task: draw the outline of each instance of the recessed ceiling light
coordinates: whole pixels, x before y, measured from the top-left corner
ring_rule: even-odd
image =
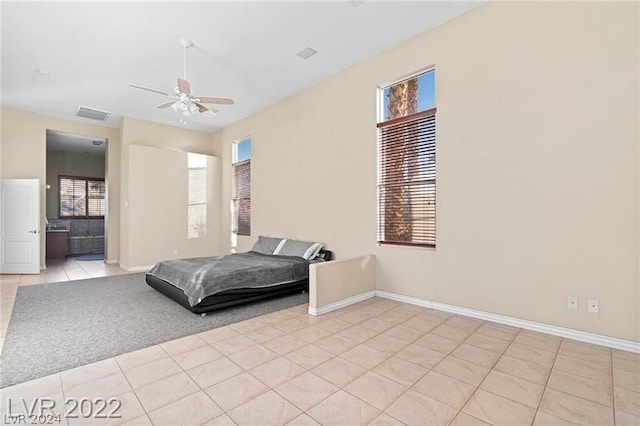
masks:
[[[45,69],[41,68],[37,68],[36,71],[39,75],[46,76],[50,73]]]
[[[357,7],[364,3],[367,0],[351,0],[350,2],[353,7]]]
[[[306,48],[297,53],[297,57],[298,56],[303,59],[308,59],[318,53],[317,51],[310,47],[306,47]]]

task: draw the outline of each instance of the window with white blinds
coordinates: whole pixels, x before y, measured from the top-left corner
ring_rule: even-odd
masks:
[[[59,176],[59,217],[71,218],[104,217],[105,209],[105,184],[104,179],[68,176]]]
[[[234,143],[233,164],[232,163],[233,172],[233,197],[232,202],[233,232],[239,235],[251,235],[251,140],[247,138]]]
[[[207,156],[202,154],[188,153],[188,239],[197,238],[207,232]]]
[[[378,123],[378,215],[377,240],[379,244],[390,244],[435,247],[436,241],[436,110],[434,106],[433,85],[433,71],[429,71],[382,89],[384,112],[380,115],[384,121]]]

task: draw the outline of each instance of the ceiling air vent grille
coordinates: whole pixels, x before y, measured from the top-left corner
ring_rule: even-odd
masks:
[[[81,117],[95,120],[104,121],[109,117],[110,113],[90,108],[81,106],[78,109],[77,116]]]
[[[306,48],[297,53],[297,55],[301,58],[306,60],[318,53],[316,50],[310,47],[306,47]]]

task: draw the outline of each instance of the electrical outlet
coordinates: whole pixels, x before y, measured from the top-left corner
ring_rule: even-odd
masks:
[[[596,299],[589,299],[588,302],[588,311],[591,313],[599,313],[599,301]]]
[[[569,309],[577,310],[578,308],[578,297],[574,296],[570,296],[569,295],[567,304]]]
[[[174,256],[178,254],[178,251],[175,247],[172,252],[172,253]]]

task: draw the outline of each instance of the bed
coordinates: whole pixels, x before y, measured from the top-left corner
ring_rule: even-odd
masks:
[[[145,274],[147,284],[176,302],[195,313],[204,314],[210,311],[279,296],[308,291],[309,263],[331,260],[331,251],[321,249],[323,244],[260,236],[251,251],[223,256],[170,260],[159,262]]]

